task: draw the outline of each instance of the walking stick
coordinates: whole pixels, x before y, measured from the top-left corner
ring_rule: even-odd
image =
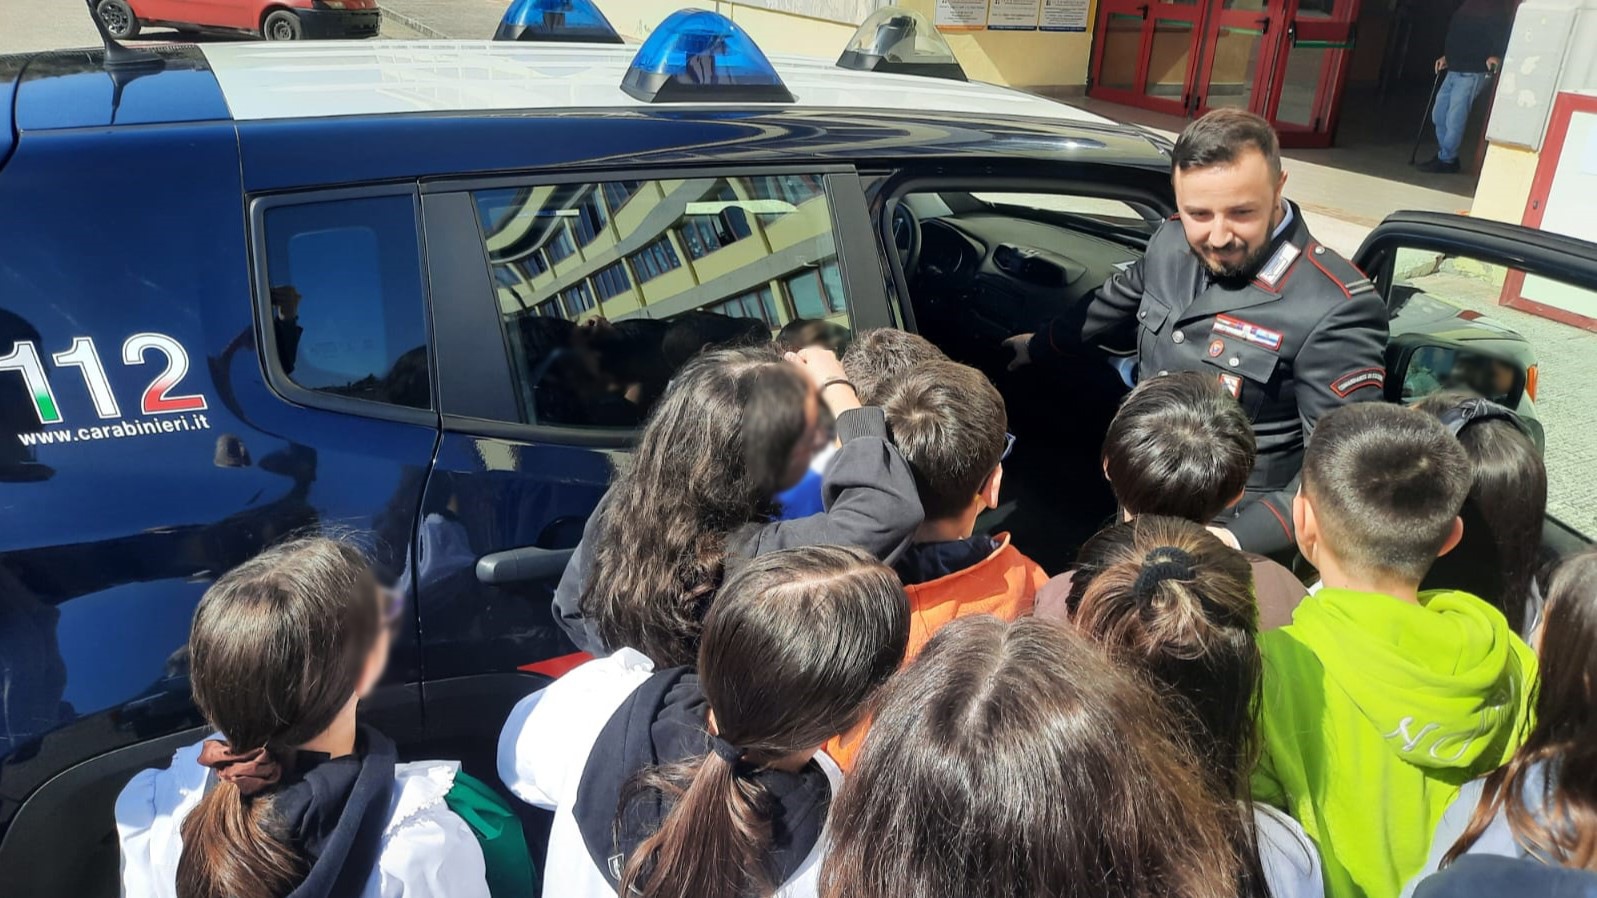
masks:
[[[1446,73],[1446,69],[1441,69],[1436,72],[1431,90],[1424,111],[1422,115],[1408,162],[1410,165],[1414,165],[1418,150],[1426,125],[1430,118],[1431,109],[1439,89],[1442,79]]]

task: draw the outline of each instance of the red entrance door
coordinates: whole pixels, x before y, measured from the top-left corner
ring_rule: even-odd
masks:
[[[1326,146],[1331,142],[1349,64],[1359,0],[1205,0],[1182,3],[1147,0],[1102,0],[1095,32],[1091,96],[1174,114],[1192,116],[1220,107],[1246,108],[1273,121],[1287,146]]]

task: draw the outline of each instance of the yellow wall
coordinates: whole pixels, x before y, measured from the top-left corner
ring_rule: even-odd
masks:
[[[1092,0],[1086,33],[1002,32],[950,33],[944,34],[970,79],[1019,87],[1079,87],[1085,83],[1096,0]],[[644,38],[663,18],[662,9],[697,8],[721,12],[743,27],[765,52],[834,59],[841,54],[858,25],[832,22],[715,0],[676,0],[667,8],[657,0],[607,0],[602,4],[606,16],[624,36]],[[933,17],[936,0],[899,0],[898,4]]]
[[[1524,217],[1540,154],[1526,149],[1495,144],[1489,144],[1471,210],[1471,216],[1519,224]]]

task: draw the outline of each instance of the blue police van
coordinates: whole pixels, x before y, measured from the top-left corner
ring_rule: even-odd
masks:
[[[0,892],[7,896],[114,895],[118,860],[110,804],[129,776],[206,732],[188,697],[184,643],[196,601],[218,575],[284,536],[313,529],[351,534],[409,600],[386,686],[363,709],[410,756],[455,757],[492,782],[494,739],[511,703],[542,684],[572,650],[551,618],[550,596],[584,523],[672,372],[702,347],[775,332],[795,319],[921,331],[1001,384],[1030,467],[1010,477],[1016,539],[1055,567],[1103,515],[1104,488],[1049,478],[1057,459],[1098,452],[1068,419],[1080,384],[1025,385],[1006,378],[999,342],[1080,299],[1142,251],[1152,230],[1173,211],[1167,143],[1147,132],[1021,92],[968,82],[924,20],[885,10],[837,62],[764,56],[731,22],[708,12],[672,16],[640,49],[615,40],[182,45],[63,51],[0,58]],[[1453,216],[1401,212],[1376,229],[1358,256],[1393,308],[1391,399],[1409,398],[1420,362],[1436,381],[1487,365],[1493,398],[1523,408],[1533,385],[1523,337],[1467,318],[1399,275],[1404,253],[1461,253],[1589,287],[1597,284],[1597,253],[1577,240]],[[1582,538],[1549,522],[1549,545],[1561,552]],[[535,36],[562,24],[546,15],[511,30]]]

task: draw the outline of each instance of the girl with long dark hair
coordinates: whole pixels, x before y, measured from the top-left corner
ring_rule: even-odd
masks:
[[[775,552],[752,560],[726,582],[704,621],[696,668],[659,668],[636,650],[625,649],[581,666],[515,707],[500,738],[500,777],[520,798],[555,811],[544,880],[546,898],[629,895],[644,898],[805,898],[814,894],[829,806],[841,772],[819,747],[857,721],[869,696],[900,664],[908,637],[908,601],[894,573],[858,548],[814,547]]]
[[[1552,579],[1539,643],[1540,677],[1534,702],[1534,721],[1527,739],[1507,764],[1483,778],[1466,784],[1439,824],[1429,860],[1404,895],[1412,893],[1417,883],[1441,868],[1435,879],[1452,882],[1436,894],[1485,894],[1473,888],[1461,860],[1494,856],[1597,874],[1597,649],[1597,550],[1589,550],[1563,563]],[[1553,894],[1551,889],[1537,888],[1539,894]]]
[[[1446,391],[1423,398],[1415,406],[1437,417],[1455,433],[1468,455],[1474,480],[1460,516],[1464,522],[1463,535],[1457,547],[1437,560],[1420,586],[1424,590],[1445,588],[1467,591],[1503,611],[1511,628],[1529,641],[1540,617],[1542,585],[1536,578],[1542,566],[1541,540],[1547,505],[1548,482],[1543,456],[1514,412],[1464,391]]]
[[[338,541],[313,537],[279,545],[230,571],[207,590],[196,611],[188,647],[194,701],[218,735],[177,751],[169,768],[142,771],[123,789],[116,806],[124,895],[212,898],[488,896],[484,855],[471,830],[446,804],[459,764],[437,760],[398,764],[394,743],[378,731],[355,721],[358,701],[375,687],[388,660],[388,627],[397,611],[358,550]]]
[[[1183,733],[1201,758],[1203,768],[1217,794],[1236,802],[1237,813],[1228,816],[1227,826],[1243,857],[1243,895],[1285,897],[1324,895],[1319,854],[1297,823],[1280,811],[1251,801],[1250,777],[1258,758],[1257,705],[1262,669],[1257,641],[1258,611],[1253,592],[1252,566],[1246,556],[1229,548],[1203,526],[1181,518],[1146,515],[1106,528],[1083,545],[1070,594],[1075,628],[1129,665],[1145,671],[1163,689]]]
[[[629,467],[619,474],[589,523],[554,596],[556,617],[578,647],[596,656],[624,647],[636,649],[662,667],[692,664],[700,623],[731,559],[808,545],[855,545],[884,560],[902,552],[923,518],[912,471],[889,441],[882,410],[862,407],[834,354],[815,347],[785,356],[770,346],[706,352],[685,366],[650,416]],[[814,455],[828,442],[821,404],[834,415],[840,447],[824,475],[824,512],[795,520],[777,521],[776,495],[802,480]]]
[[[831,814],[831,851],[823,865],[821,895],[832,898],[1236,898],[1240,879],[1235,845],[1228,839],[1229,806],[1205,786],[1194,759],[1172,732],[1170,716],[1150,688],[1062,624],[1030,617],[1008,624],[987,615],[950,621],[885,691],[858,760]]]

